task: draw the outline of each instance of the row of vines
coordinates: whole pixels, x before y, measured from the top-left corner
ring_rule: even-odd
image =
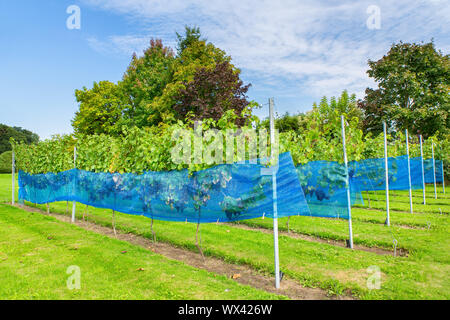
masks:
[[[76,167],[83,170],[98,172],[141,173],[147,171],[165,171],[187,169],[192,172],[204,169],[216,164],[174,163],[171,152],[178,140],[173,138],[173,132],[181,129],[188,130],[194,138],[193,124],[180,122],[174,125],[164,125],[142,129],[134,128],[126,129],[119,138],[103,135],[76,136],[70,135],[58,135],[33,145],[25,145],[11,140],[16,156],[17,169],[32,173],[60,172],[74,168],[73,152],[76,145],[77,151]],[[317,160],[342,161],[343,157],[340,116],[336,113],[336,117],[323,121],[318,118],[308,123],[308,128],[303,132],[288,131],[279,134],[279,153],[290,151],[295,165]],[[368,135],[364,136],[358,125],[358,117],[346,119],[346,136],[348,161],[384,157],[384,139],[382,134],[375,137]],[[434,143],[435,158],[444,160],[448,177],[450,143],[448,138],[439,140],[434,136],[423,142],[424,158],[432,158],[431,144]],[[388,157],[406,155],[405,133],[397,132],[395,138],[388,135]],[[224,134],[227,129],[237,129],[229,118],[233,114],[227,113],[218,121],[205,121],[202,125],[203,130],[215,128]],[[409,136],[410,157],[420,157],[419,140],[417,136]],[[203,137],[203,148],[216,142],[214,137]],[[258,119],[256,119],[244,129],[258,128]],[[243,160],[236,154],[233,149],[235,161]],[[226,148],[224,140],[223,152],[225,160]],[[247,144],[252,137],[246,136]],[[267,138],[267,143],[270,148],[270,142]]]

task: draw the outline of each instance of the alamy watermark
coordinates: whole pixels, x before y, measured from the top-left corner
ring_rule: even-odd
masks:
[[[263,128],[258,130],[250,128],[228,129],[223,131],[214,129],[203,130],[201,122],[195,122],[194,130],[182,129],[175,130],[172,135],[172,140],[176,142],[171,151],[171,157],[174,164],[199,164],[216,165],[225,163],[229,164],[242,161],[252,164],[256,164],[258,157],[263,164],[267,164],[272,159],[278,159],[279,149],[279,137],[278,130],[274,130],[274,143],[269,143],[269,134],[267,130]]]
[[[367,267],[367,274],[368,272],[370,276],[368,278],[366,283],[369,290],[373,290],[375,289],[377,290],[381,288],[381,271],[379,267],[375,265]]]
[[[81,289],[81,271],[80,267],[75,265],[72,265],[67,268],[66,273],[70,275],[67,279],[66,283],[69,290],[72,290],[77,289],[77,290]]]
[[[69,30],[78,29],[78,31],[81,27],[81,11],[79,6],[75,5],[71,5],[67,7],[66,12],[66,13],[71,15],[66,19],[66,26]]]
[[[367,20],[366,21],[366,25],[368,29],[373,30],[377,30],[381,29],[381,10],[379,6],[375,5],[371,5],[367,8],[366,12],[369,16]]]

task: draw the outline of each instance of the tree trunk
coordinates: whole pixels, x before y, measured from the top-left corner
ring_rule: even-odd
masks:
[[[368,203],[370,209],[371,208],[370,195],[368,191],[366,191],[368,199]]]
[[[201,247],[201,235],[199,235],[200,219],[200,210],[202,209],[199,209],[199,216],[197,225],[196,236],[196,245],[199,251],[203,258],[204,260],[204,255],[202,250]],[[199,242],[199,237],[200,239],[200,245]]]
[[[83,214],[83,221],[87,221],[88,211],[88,205],[86,205],[85,210]]]
[[[154,218],[153,220],[153,216],[152,214],[151,222],[151,226],[152,240],[154,244],[156,242],[156,238],[155,233],[153,228]]]
[[[50,212],[49,203],[46,203],[47,210],[47,214],[51,213]]]
[[[291,216],[288,216],[287,223],[286,222],[287,228],[288,233],[290,233],[289,223],[290,217]]]

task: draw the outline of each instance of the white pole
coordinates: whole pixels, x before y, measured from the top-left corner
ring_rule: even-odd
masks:
[[[387,216],[385,224],[388,226],[390,226],[389,206],[389,183],[388,178],[389,180],[388,171],[388,163],[387,144],[387,137],[386,126],[386,122],[383,122],[384,140],[384,145],[385,165],[385,174],[386,194],[386,210]]]
[[[434,151],[434,143],[432,140],[432,155],[433,171],[434,187],[435,199],[437,199],[437,195],[436,178],[435,164]]]
[[[15,154],[13,150],[12,152],[12,205],[16,204],[15,203]]]
[[[348,165],[346,149],[345,128],[344,121],[344,117],[342,114],[341,116],[342,139],[343,144],[344,162],[345,165],[346,179],[347,203],[348,215],[349,237],[349,246],[352,250],[353,248],[353,237],[352,229],[351,208],[350,189],[349,182]]]
[[[408,131],[406,128],[405,132],[406,136],[406,148],[407,158],[408,164],[407,162],[408,172],[409,191],[410,207],[410,212],[413,213],[412,191],[411,174],[410,164],[409,149],[409,144]]]
[[[72,210],[72,215],[71,220],[73,224],[75,221],[76,203],[76,201],[73,201]],[[76,158],[77,156],[76,147],[74,147],[74,170],[76,167]],[[76,184],[74,179],[73,190],[73,194],[75,194],[75,188]]]
[[[442,182],[443,192],[445,195],[445,179],[444,168],[443,164],[444,160],[443,159],[441,163],[442,173]]]
[[[280,278],[279,255],[278,232],[277,200],[277,188],[275,166],[272,166],[272,171],[273,193],[273,214],[274,212],[273,221],[274,245],[275,274],[275,286],[278,290],[280,287]],[[273,160],[275,148],[274,149],[275,141],[275,135],[274,131],[275,127],[274,122],[274,102],[273,98],[270,98],[269,101],[270,135],[271,139],[271,159]]]
[[[422,175],[423,193],[423,204],[426,204],[426,199],[425,182],[424,164],[423,149],[422,135],[419,136],[420,140],[420,147],[421,157],[422,171]]]

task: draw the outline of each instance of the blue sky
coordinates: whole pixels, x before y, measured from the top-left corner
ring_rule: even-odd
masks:
[[[242,79],[253,84],[248,97],[264,104],[269,97],[274,97],[278,113],[306,111],[323,96],[339,95],[344,88],[362,98],[365,87],[374,85],[365,73],[368,59],[379,59],[387,52],[391,44],[400,40],[407,42],[429,41],[433,37],[438,48],[448,55],[450,47],[450,1],[441,0],[391,1],[301,1],[288,0],[272,1],[157,0],[58,0],[30,1],[1,1],[0,6],[1,71],[0,82],[0,123],[27,128],[37,133],[44,139],[52,135],[72,132],[71,121],[77,108],[73,90],[84,87],[91,87],[94,81],[108,80],[116,82],[121,79],[133,52],[140,54],[152,37],[161,38],[166,45],[175,46],[175,31],[182,32],[185,24],[198,26],[209,40],[232,56],[234,64],[242,70]],[[69,30],[66,26],[66,8],[75,4],[81,9],[81,29]],[[368,29],[367,22],[370,15],[367,11],[370,6],[377,6],[380,11],[380,29]],[[268,110],[257,110],[259,116],[265,117]]]

